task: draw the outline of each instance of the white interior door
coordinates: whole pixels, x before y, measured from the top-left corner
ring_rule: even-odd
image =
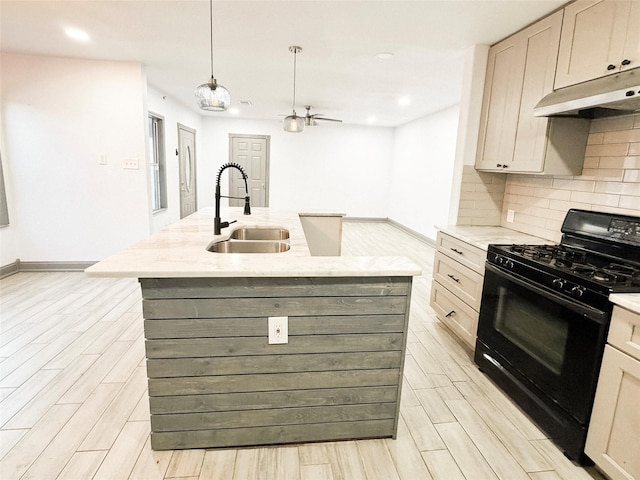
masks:
[[[270,144],[270,136],[253,136],[234,134],[230,134],[230,162],[236,163],[242,166],[248,177],[247,181],[251,200],[250,204],[254,207],[268,207],[269,142]],[[229,189],[230,195],[245,198],[245,184],[239,171],[235,169],[229,169]],[[244,204],[243,200],[229,199],[229,206],[240,206]]]
[[[195,133],[195,130],[189,128],[182,125],[178,124],[178,147],[179,167],[180,189],[180,218],[183,218],[193,213],[197,210],[196,181]]]

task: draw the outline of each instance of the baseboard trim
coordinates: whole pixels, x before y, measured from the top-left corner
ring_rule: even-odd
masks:
[[[343,217],[343,221],[350,222],[374,222],[385,223],[389,221],[389,219],[388,218],[378,217],[345,217],[347,216]]]
[[[0,279],[7,277],[8,277],[17,273],[20,271],[20,261],[17,259],[16,261],[10,264],[0,267]]]
[[[393,226],[412,236],[417,239],[422,241],[433,247],[436,247],[436,244],[434,240],[420,233],[415,231],[396,221],[391,219],[387,219],[387,222]]]
[[[412,236],[417,239],[426,243],[430,246],[435,247],[436,245],[434,240],[396,221],[389,218],[377,217],[344,217],[342,221],[353,222],[372,222],[387,223],[395,227]]]
[[[0,278],[4,278],[20,272],[81,272],[98,262],[68,261],[46,261],[24,262],[17,259],[14,263],[1,267],[0,268]]]

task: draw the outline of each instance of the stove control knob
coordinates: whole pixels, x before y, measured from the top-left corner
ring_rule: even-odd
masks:
[[[585,292],[585,288],[580,286],[574,286],[570,291],[572,297],[576,298],[580,298],[584,293]]]
[[[511,260],[505,257],[500,255],[496,255],[495,260],[498,265],[511,269],[513,268],[514,264]]]
[[[553,287],[559,290],[562,290],[565,284],[565,280],[564,280],[560,278],[557,278],[552,281],[552,283]]]

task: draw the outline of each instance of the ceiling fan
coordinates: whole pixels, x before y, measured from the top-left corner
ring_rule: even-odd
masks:
[[[324,121],[342,123],[343,120],[324,117],[324,114],[311,114],[310,111],[312,106],[306,104],[305,108],[307,112],[304,118],[305,126],[316,126],[318,121]]]
[[[324,117],[323,114],[311,114],[310,111],[312,107],[308,105],[305,106],[307,112],[304,117],[297,115],[295,109],[296,76],[296,66],[297,54],[302,51],[302,48],[298,46],[290,46],[289,51],[293,53],[294,57],[293,74],[293,90],[292,113],[284,118],[283,123],[283,129],[288,132],[293,133],[299,133],[303,130],[304,126],[317,126],[317,121],[342,122],[342,120]]]

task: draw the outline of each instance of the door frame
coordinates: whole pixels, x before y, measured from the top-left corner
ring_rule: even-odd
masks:
[[[269,203],[270,167],[270,135],[261,135],[245,134],[229,133],[229,161],[234,162],[233,153],[233,138],[251,138],[264,139],[266,143],[265,172],[265,207],[269,207]],[[229,190],[231,187],[231,176],[229,176]]]
[[[180,123],[177,123],[178,160],[178,172],[179,206],[179,217],[182,218],[183,207],[182,200],[182,188],[181,184],[182,178],[182,168],[180,158],[180,139],[181,137],[180,130],[184,130],[193,134],[194,139],[193,152],[193,161],[192,165],[193,175],[193,185],[195,208],[196,212],[198,209],[197,182],[197,156],[196,149],[197,143],[196,130]]]

